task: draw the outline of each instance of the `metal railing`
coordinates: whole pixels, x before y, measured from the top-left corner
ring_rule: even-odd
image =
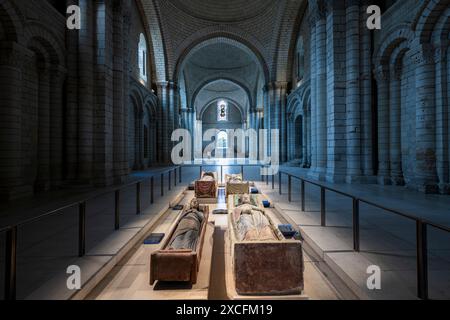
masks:
[[[84,257],[86,250],[86,202],[114,192],[115,196],[115,230],[120,230],[120,198],[122,190],[134,185],[136,186],[136,214],[141,214],[141,187],[144,182],[150,180],[150,203],[154,204],[155,177],[160,174],[161,197],[165,195],[164,176],[168,174],[168,187],[171,191],[172,185],[177,186],[177,181],[182,184],[182,167],[199,167],[200,175],[205,167],[220,167],[221,181],[223,183],[223,167],[240,167],[243,175],[245,167],[255,167],[264,168],[264,165],[254,165],[248,164],[242,165],[230,164],[218,165],[210,164],[194,165],[179,166],[154,174],[148,178],[136,181],[120,187],[112,191],[107,191],[46,213],[13,226],[0,229],[0,233],[6,232],[5,295],[5,300],[14,300],[16,296],[17,231],[19,227],[51,216],[60,214],[63,210],[78,206],[79,219],[78,236],[78,246],[79,256]],[[418,290],[418,297],[422,299],[428,299],[428,241],[427,232],[428,226],[450,233],[450,228],[379,204],[364,198],[347,193],[325,185],[288,172],[278,171],[279,194],[282,195],[282,178],[285,174],[288,178],[288,200],[292,203],[292,179],[300,180],[301,211],[306,212],[306,185],[310,184],[320,188],[320,202],[321,226],[326,227],[327,218],[326,203],[326,191],[333,192],[352,199],[352,210],[353,248],[355,252],[360,252],[360,204],[363,203],[394,214],[412,221],[416,223],[417,276]],[[271,177],[261,175],[261,180],[269,185]],[[271,176],[272,189],[275,189],[275,175]],[[172,184],[172,173],[174,177]]]
[[[147,178],[134,181],[114,189],[102,192],[85,198],[81,200],[45,213],[11,226],[0,229],[0,233],[6,233],[5,250],[5,277],[4,300],[15,300],[17,287],[17,244],[18,228],[44,219],[53,216],[62,214],[64,210],[76,207],[78,207],[78,256],[83,257],[86,253],[86,214],[87,202],[110,194],[114,192],[115,197],[114,206],[115,206],[114,215],[114,227],[116,231],[120,229],[120,220],[121,216],[120,207],[120,200],[122,191],[132,186],[136,186],[136,215],[141,214],[141,187],[143,183],[150,181],[150,204],[154,204],[154,194],[155,190],[154,179],[156,175],[161,175],[161,196],[164,196],[165,189],[164,186],[164,176],[168,174],[168,189],[172,190],[172,175],[174,176],[173,185],[176,186],[177,182],[182,183],[182,166],[176,166],[169,169],[154,174]]]
[[[282,176],[285,175],[288,177],[288,201],[292,203],[292,178],[296,179],[300,181],[301,210],[305,213],[306,200],[305,193],[307,184],[313,185],[320,188],[320,202],[321,226],[326,227],[326,219],[327,215],[326,206],[326,191],[333,192],[352,199],[352,211],[353,217],[352,221],[353,237],[353,248],[355,252],[360,252],[360,204],[363,203],[394,214],[401,217],[415,222],[416,226],[417,278],[417,294],[419,298],[425,300],[429,298],[428,291],[428,238],[427,231],[429,226],[445,232],[450,233],[450,228],[446,226],[437,224],[428,220],[405,213],[373,202],[373,201],[338,190],[315,181],[312,181],[288,172],[279,171],[278,175],[279,187],[279,194],[282,195]],[[272,177],[272,189],[275,189],[275,174]],[[266,183],[269,184],[269,177],[267,177]]]

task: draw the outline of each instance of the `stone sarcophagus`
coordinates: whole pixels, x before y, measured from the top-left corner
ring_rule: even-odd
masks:
[[[235,195],[228,197],[228,233],[231,256],[232,269],[236,292],[240,295],[247,296],[275,296],[302,295],[304,287],[304,280],[303,275],[304,265],[301,241],[285,239],[272,220],[259,203],[257,205],[260,209],[260,217],[252,217],[251,220],[264,227],[257,232],[250,230],[250,235],[243,234],[240,224],[247,224],[240,219]]]
[[[242,174],[234,174],[230,175],[226,174],[225,176],[226,188],[226,197],[230,196],[231,195],[248,194],[249,192],[250,186],[250,182],[246,181],[243,181],[243,177]]]
[[[199,180],[195,181],[195,195],[197,199],[206,199],[217,198],[218,192],[218,178],[216,172],[202,172],[202,176]]]
[[[181,238],[181,241],[188,241],[187,247],[192,246],[191,248],[173,248],[175,242],[181,242],[178,238],[182,233],[186,234],[186,228],[194,219],[186,216],[191,212],[189,208],[185,208],[175,224],[166,240],[163,244],[162,249],[152,253],[150,267],[150,284],[153,285],[156,281],[179,282],[188,282],[192,284],[197,284],[198,274],[202,252],[209,215],[209,206],[200,205],[198,211],[204,214],[198,230],[196,238],[190,239]],[[191,220],[186,223],[187,218]]]

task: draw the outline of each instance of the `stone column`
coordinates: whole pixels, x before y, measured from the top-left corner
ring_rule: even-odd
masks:
[[[436,52],[436,119],[437,153],[437,167],[440,191],[443,194],[450,194],[450,170],[449,165],[450,149],[449,120],[450,120],[448,100],[450,97],[447,92],[450,88],[449,83],[448,62],[447,58],[448,52],[448,47],[441,46]]]
[[[361,111],[360,68],[360,9],[358,1],[350,1],[349,5],[346,9],[346,47],[347,51],[346,66],[346,98],[347,112],[346,116],[347,134],[347,175],[346,180],[348,183],[361,182],[361,177],[362,173],[361,166]]]
[[[159,103],[158,114],[159,129],[158,136],[158,143],[160,147],[160,150],[158,150],[158,162],[163,165],[168,163],[168,149],[169,149],[167,136],[168,124],[169,103],[168,88],[168,82],[157,82]]]
[[[66,45],[67,49],[66,54],[66,63],[68,71],[67,77],[66,96],[65,128],[64,146],[65,150],[65,170],[66,174],[65,179],[73,183],[77,178],[78,150],[78,118],[79,98],[78,86],[79,88],[78,59],[79,33],[76,31],[66,29]],[[66,3],[67,7],[71,5],[78,5],[78,0],[67,0]]]
[[[288,137],[287,146],[287,161],[291,161],[294,160],[295,156],[295,142],[296,136],[295,131],[295,127],[292,113],[288,113],[286,117],[287,121],[287,133]]]
[[[63,178],[63,151],[64,147],[63,136],[63,111],[64,105],[63,101],[64,81],[66,74],[66,70],[60,66],[55,66],[50,72],[51,77],[50,84],[50,111],[50,130],[51,136],[50,140],[51,146],[50,152],[51,174],[51,183],[52,187],[58,187],[62,184]]]
[[[316,105],[317,107],[316,98],[316,59],[316,49],[317,45],[316,40],[316,24],[315,15],[310,8],[310,20],[309,20],[311,32],[311,50],[310,54],[311,66],[311,111],[309,116],[311,136],[310,139],[310,167],[312,168],[312,172],[317,166],[317,137],[316,122],[317,112]]]
[[[302,128],[303,132],[302,137],[303,142],[302,143],[302,161],[301,165],[302,167],[306,167],[307,165],[308,159],[308,133],[307,116],[307,112],[305,111],[302,118]]]
[[[269,119],[270,130],[279,129],[280,143],[280,162],[287,162],[287,139],[286,116],[286,102],[287,98],[286,94],[287,90],[287,82],[273,82],[266,85],[267,93],[269,97],[270,110]],[[271,141],[269,145],[273,144]],[[269,134],[270,137],[270,131]]]
[[[81,19],[81,30],[78,31],[79,38],[78,39],[78,100],[78,153],[78,180],[83,183],[91,183],[93,174],[93,142],[94,120],[94,114],[93,110],[94,102],[94,43],[93,30],[95,29],[94,18],[94,10],[93,8],[94,2],[90,0],[79,0],[79,4],[83,19]]]
[[[435,193],[439,192],[436,159],[437,161],[436,148],[436,107],[435,70],[434,51],[432,47],[428,45],[421,45],[417,53],[415,53],[415,58],[417,65],[415,70],[416,80],[416,158],[415,177],[417,188],[426,193]]]
[[[126,172],[124,169],[126,161],[126,155],[124,141],[124,136],[126,135],[123,118],[124,118],[126,105],[125,101],[124,82],[129,80],[123,76],[127,73],[125,68],[124,59],[125,52],[124,43],[124,27],[125,19],[124,4],[122,0],[114,0],[113,17],[113,48],[114,52],[113,59],[113,70],[114,74],[113,79],[113,174],[115,183],[121,183],[125,182]]]
[[[395,68],[391,69],[390,78],[390,106],[389,110],[390,124],[390,155],[391,177],[393,185],[404,185],[403,170],[402,171],[401,134],[401,70]]]
[[[309,168],[311,167],[312,159],[312,129],[311,112],[310,105],[307,114],[307,130],[308,134],[307,139],[307,160],[306,167]]]
[[[311,176],[316,179],[320,180],[324,180],[326,175],[327,159],[327,27],[325,3],[322,1],[312,1],[315,2],[313,10],[315,25],[315,39],[312,39],[316,45],[314,66],[315,72],[315,77],[314,92],[315,97],[314,100],[315,104],[311,107],[315,109],[313,120],[315,127],[315,142],[316,156],[314,167]]]
[[[123,29],[122,27],[123,35],[122,39],[123,41],[123,80],[122,84],[123,90],[123,112],[122,123],[121,125],[124,133],[122,137],[123,153],[122,152],[123,157],[122,174],[126,177],[130,171],[128,158],[129,156],[129,142],[128,138],[129,124],[129,114],[128,109],[130,105],[130,81],[131,67],[130,69],[131,52],[130,48],[131,42],[129,41],[131,25],[131,1],[122,1],[123,15]],[[155,137],[157,136],[155,132]]]
[[[144,146],[144,111],[142,110],[138,115],[137,137],[137,141],[138,145],[137,148],[138,156],[137,154],[138,168],[139,170],[143,170],[145,169]]]
[[[50,126],[50,64],[43,63],[39,68],[38,93],[38,142],[37,177],[35,183],[35,191],[39,192],[48,191],[50,188],[50,134],[51,136]]]
[[[1,110],[0,123],[0,201],[8,201],[20,196],[22,185],[23,184],[21,167],[22,125],[22,109],[21,105],[22,85],[22,65],[24,53],[26,49],[21,47],[15,43],[10,43],[2,42],[0,46],[0,106]],[[32,189],[25,192],[31,195]]]
[[[157,84],[158,86],[158,94],[160,105],[160,119],[161,121],[160,140],[162,148],[161,152],[160,161],[161,163],[166,165],[172,163],[170,158],[173,144],[171,141],[171,135],[175,128],[175,121],[178,116],[179,96],[178,86],[172,82],[161,82]]]
[[[362,113],[361,127],[362,151],[362,172],[367,183],[375,183],[376,181],[374,174],[373,156],[372,115],[373,115],[372,108],[372,46],[371,31],[366,27],[367,11],[368,5],[372,4],[372,0],[364,0],[361,7],[360,22],[361,34],[360,38],[361,46],[361,52],[360,56],[361,60],[361,80],[361,100],[360,98]]]
[[[379,184],[386,185],[391,183],[390,177],[389,144],[389,124],[390,120],[389,115],[389,75],[386,67],[380,65],[375,72],[376,79],[378,84],[378,156],[379,160],[378,179]]]
[[[264,103],[264,113],[263,126],[266,131],[267,131],[265,138],[266,143],[264,153],[266,155],[270,155],[271,150],[270,145],[270,128],[271,130],[270,121],[270,115],[271,109],[269,91],[268,85],[265,85],[263,89]]]

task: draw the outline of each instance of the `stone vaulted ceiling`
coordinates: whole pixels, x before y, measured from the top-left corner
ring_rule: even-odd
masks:
[[[160,68],[165,67],[165,80],[174,80],[178,71],[177,67],[190,50],[203,41],[216,37],[227,37],[241,42],[254,51],[265,65],[267,72],[266,81],[285,81],[289,78],[287,74],[290,49],[295,41],[295,28],[306,0],[181,0],[140,0],[147,18],[147,23],[150,28],[160,28],[156,31],[151,29],[153,46],[164,46],[164,54],[160,52],[160,48],[156,48],[155,63]]]

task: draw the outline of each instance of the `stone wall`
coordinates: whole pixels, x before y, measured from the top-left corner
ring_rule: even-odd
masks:
[[[370,32],[366,27],[367,16],[363,2],[308,1],[308,14],[304,17],[298,37],[305,37],[305,20],[310,22],[310,38],[306,46],[310,53],[310,68],[305,77],[311,79],[310,83],[300,83],[288,96],[288,140],[292,145],[301,141],[295,135],[295,120],[298,114],[307,115],[308,102],[311,106],[311,124],[308,128],[308,119],[303,125],[303,136],[312,135],[311,143],[306,136],[297,148],[304,148],[306,157],[300,163],[308,167],[307,152],[309,147],[311,155],[311,177],[334,182],[374,182],[375,176],[380,184],[404,185],[427,192],[437,192],[448,193],[449,168],[448,91],[448,20],[449,14],[448,1],[408,1],[396,1],[382,16],[382,30]],[[295,148],[288,150],[288,160],[294,160]]]

